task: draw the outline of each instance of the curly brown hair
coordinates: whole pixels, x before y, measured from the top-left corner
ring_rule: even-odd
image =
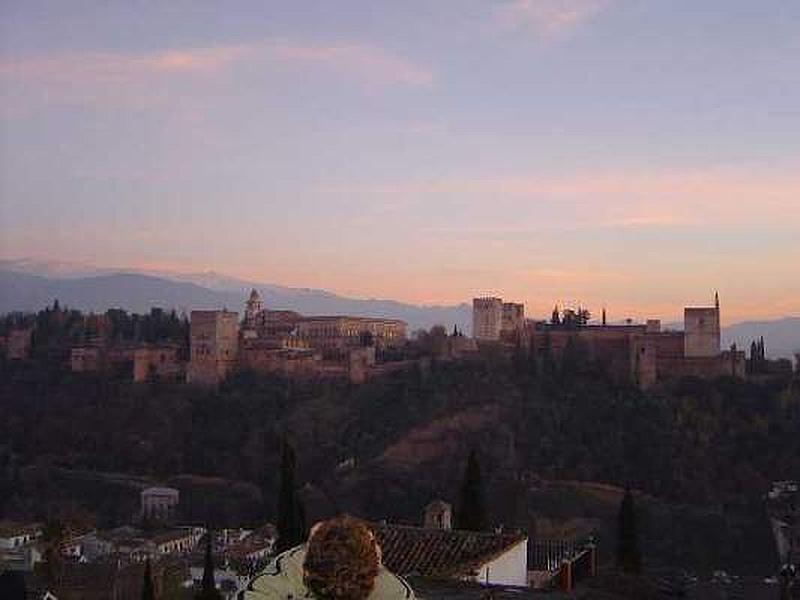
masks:
[[[379,551],[377,543],[370,529],[362,522],[349,516],[341,516],[322,523],[313,530],[308,544],[304,567],[304,582],[308,589],[320,600],[365,600],[372,590],[379,570]]]

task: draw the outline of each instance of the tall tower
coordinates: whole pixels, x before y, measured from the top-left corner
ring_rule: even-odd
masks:
[[[493,341],[499,340],[502,328],[503,314],[503,301],[499,298],[489,297],[473,299],[473,338],[478,340]]]
[[[686,307],[684,313],[684,355],[688,358],[704,358],[720,356],[721,350],[721,333],[719,299],[718,294],[715,294],[715,307]]]
[[[247,301],[244,316],[244,327],[250,329],[254,329],[258,323],[259,316],[263,311],[263,303],[258,292],[253,288]]]
[[[190,359],[187,370],[187,383],[215,385],[224,379],[235,366],[238,347],[238,313],[226,311],[196,311],[191,311],[190,322]]]

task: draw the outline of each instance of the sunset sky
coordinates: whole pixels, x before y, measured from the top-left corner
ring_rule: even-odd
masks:
[[[490,293],[525,302],[530,314],[545,315],[555,302],[609,308],[611,315],[678,317],[685,304],[709,304],[719,289],[725,321],[800,314],[800,3],[795,0],[502,0],[214,2],[70,1],[5,0],[0,9],[0,257],[70,260],[104,266],[216,272],[286,285],[323,288],[350,296],[390,298],[418,303],[453,303]]]

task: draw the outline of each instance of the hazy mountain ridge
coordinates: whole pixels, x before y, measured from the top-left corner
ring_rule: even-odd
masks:
[[[726,327],[723,331],[723,347],[728,347],[735,342],[737,347],[749,353],[750,343],[762,336],[764,336],[767,355],[771,358],[777,358],[781,357],[792,358],[796,353],[800,353],[800,317],[786,317],[781,319],[771,320],[747,321]]]
[[[407,322],[411,331],[441,323],[451,329],[454,324],[467,333],[471,332],[471,307],[467,303],[450,306],[419,306],[391,300],[347,298],[325,290],[308,288],[294,288],[268,283],[253,282],[212,272],[178,273],[163,271],[142,272],[98,269],[82,264],[23,260],[0,260],[0,313],[35,310],[50,304],[56,297],[63,304],[87,311],[102,312],[112,306],[143,313],[155,306],[187,312],[193,309],[210,309],[223,307],[242,312],[246,296],[253,287],[259,290],[267,306],[276,309],[291,309],[307,315],[322,314],[346,314],[377,317],[399,318]],[[773,358],[782,357],[790,358],[800,350],[800,317],[787,317],[774,320],[745,321],[724,328],[722,336],[723,348],[734,344],[748,352],[751,340],[764,336],[768,355]],[[683,324],[675,324],[681,330]]]
[[[345,314],[376,317],[398,318],[407,322],[411,330],[443,324],[449,327],[456,325],[467,332],[471,327],[471,308],[466,304],[455,306],[419,306],[388,300],[346,298],[323,290],[298,289],[269,284],[240,282],[237,289],[211,289],[194,283],[135,273],[120,273],[82,277],[57,278],[0,269],[0,313],[36,310],[50,304],[57,298],[61,304],[86,311],[103,312],[109,308],[122,308],[137,312],[146,312],[153,306],[187,312],[193,309],[225,308],[241,312],[251,286],[259,289],[267,307],[277,309],[291,309],[307,315],[324,314]]]

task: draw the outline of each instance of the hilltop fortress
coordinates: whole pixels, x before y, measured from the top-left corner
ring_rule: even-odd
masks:
[[[721,350],[720,305],[717,295],[713,306],[684,308],[684,330],[665,330],[658,319],[649,319],[641,325],[629,320],[620,324],[608,324],[604,309],[600,323],[590,321],[588,310],[555,310],[550,320],[526,319],[523,304],[506,302],[496,297],[474,298],[473,303],[473,339],[454,334],[450,344],[439,344],[439,354],[450,358],[477,350],[480,344],[500,344],[508,347],[521,346],[543,358],[548,354],[559,361],[573,349],[602,364],[614,377],[631,380],[644,390],[661,380],[691,376],[709,378],[725,375],[745,377],[746,355],[735,347]],[[191,312],[190,359],[187,370],[187,382],[203,384],[217,384],[236,368],[295,376],[344,375],[354,382],[364,382],[368,373],[377,372],[376,353],[389,348],[401,349],[407,342],[406,324],[400,320],[349,316],[304,316],[294,311],[266,309],[258,293],[252,290],[240,322],[238,313],[226,311],[195,311]],[[398,361],[398,367],[410,361]]]
[[[763,341],[752,344],[750,360],[736,346],[722,350],[719,297],[709,306],[684,308],[683,330],[663,328],[659,318],[636,323],[629,319],[612,324],[607,321],[605,309],[594,321],[587,310],[555,309],[549,320],[526,318],[524,305],[492,296],[473,299],[473,336],[467,336],[456,326],[450,335],[442,325],[408,338],[406,322],[396,319],[338,315],[304,316],[294,311],[267,309],[255,289],[246,300],[243,314],[226,310],[194,310],[188,320],[154,307],[149,315],[130,315],[119,309],[88,315],[55,307],[47,309],[37,321],[32,315],[11,317],[0,339],[0,353],[12,362],[28,360],[37,342],[37,356],[68,363],[73,372],[102,372],[117,378],[142,382],[162,380],[215,386],[237,370],[273,373],[289,377],[340,377],[356,383],[394,371],[419,367],[426,371],[432,360],[468,359],[480,355],[481,346],[497,346],[507,355],[523,352],[539,366],[586,358],[619,381],[629,381],[645,389],[660,381],[688,376],[707,378],[763,373],[758,361],[764,362]],[[54,341],[36,329],[43,326],[63,328],[61,341]]]
[[[620,377],[630,377],[639,387],[646,388],[660,380],[690,376],[709,378],[725,375],[744,378],[746,366],[746,354],[734,346],[723,352],[720,340],[720,309],[719,298],[716,294],[714,305],[706,307],[685,307],[684,312],[684,330],[662,330],[660,319],[649,319],[643,324],[635,324],[630,321],[620,324],[607,324],[605,309],[600,323],[590,323],[588,312],[581,309],[560,311],[556,308],[550,321],[525,319],[523,305],[503,302],[502,298],[486,297],[473,299],[473,333],[479,342],[523,343],[539,355],[551,352],[554,357],[560,358],[573,346],[603,364],[613,373]]]

